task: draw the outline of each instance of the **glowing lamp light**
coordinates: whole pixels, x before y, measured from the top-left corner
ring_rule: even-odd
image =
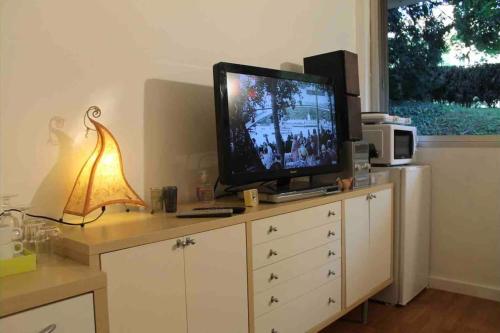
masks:
[[[95,210],[113,204],[120,204],[142,206],[147,206],[144,202],[131,187],[124,176],[123,165],[120,149],[117,142],[109,130],[101,124],[90,117],[90,112],[94,118],[98,118],[102,112],[97,106],[92,106],[87,111],[84,118],[84,123],[88,130],[95,130],[97,133],[97,143],[92,153],[83,166],[78,175],[64,210],[65,213],[84,217]],[[90,128],[86,122],[87,118],[96,129]]]

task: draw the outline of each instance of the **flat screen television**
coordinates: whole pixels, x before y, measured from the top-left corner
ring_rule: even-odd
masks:
[[[242,185],[260,181],[281,180],[288,180],[292,177],[306,176],[341,171],[336,108],[335,107],[335,88],[330,78],[312,75],[227,63],[218,63],[213,66],[219,171],[221,184],[232,185]]]

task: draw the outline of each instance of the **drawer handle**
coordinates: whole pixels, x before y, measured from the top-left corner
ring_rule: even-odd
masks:
[[[272,225],[270,225],[268,232],[269,234],[273,232],[277,232],[278,231],[277,227],[276,227]]]
[[[279,301],[279,299],[273,296],[271,296],[269,304],[272,305],[274,303],[278,303]]]
[[[48,326],[41,330],[39,333],[49,333],[54,332],[54,331],[56,328],[56,324],[52,324]]]
[[[328,253],[328,257],[333,256],[335,256],[335,252],[331,250],[329,250]]]
[[[277,280],[279,278],[277,274],[271,273],[270,276],[269,281]]]
[[[328,217],[335,216],[336,214],[337,213],[333,210],[329,210],[328,213]]]
[[[272,249],[269,251],[268,257],[270,257],[278,255],[278,252]]]
[[[185,246],[191,245],[195,245],[196,244],[195,240],[189,237],[187,237],[185,242]]]
[[[333,304],[337,303],[336,302],[332,297],[329,297],[328,301],[328,305]]]
[[[328,233],[327,238],[328,236],[328,238],[336,235],[337,234],[333,231],[329,230]]]
[[[177,239],[176,244],[176,248],[182,248],[186,246],[186,242],[180,239]]]
[[[333,270],[329,270],[328,273],[328,277],[333,276],[335,276],[335,272]]]

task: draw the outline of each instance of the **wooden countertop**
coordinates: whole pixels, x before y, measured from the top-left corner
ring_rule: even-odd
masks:
[[[39,306],[106,287],[106,277],[104,273],[90,267],[56,255],[47,256],[42,256],[37,257],[38,262],[36,271],[23,273],[0,278],[0,317],[5,316]]]
[[[257,207],[248,208],[244,214],[240,214],[225,218],[204,218],[182,219],[176,218],[174,214],[161,213],[157,214],[151,214],[144,212],[138,212],[106,214],[98,221],[83,228],[77,227],[63,227],[62,251],[67,254],[72,253],[71,257],[86,256],[94,256],[99,254],[145,244],[170,239],[255,220],[334,202],[380,190],[391,188],[393,183],[389,183],[351,191],[313,198],[278,204],[261,204]],[[221,206],[229,204],[237,205],[242,203],[233,198],[233,201],[217,201],[217,205]],[[179,206],[179,211],[188,210],[200,205],[200,203]]]

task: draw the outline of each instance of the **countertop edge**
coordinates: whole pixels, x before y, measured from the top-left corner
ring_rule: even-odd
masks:
[[[71,238],[64,239],[65,242],[64,247],[69,250],[66,255],[73,258],[72,254],[88,256],[99,255],[128,248],[171,239],[176,238],[243,223],[249,223],[253,221],[262,219],[299,210],[327,204],[344,200],[376,191],[393,188],[393,183],[387,183],[325,196],[324,196],[278,204],[273,207],[262,210],[252,211],[226,218],[220,218],[203,220],[198,223],[160,230],[120,239],[96,244],[80,242]],[[80,258],[73,257],[76,260]]]

